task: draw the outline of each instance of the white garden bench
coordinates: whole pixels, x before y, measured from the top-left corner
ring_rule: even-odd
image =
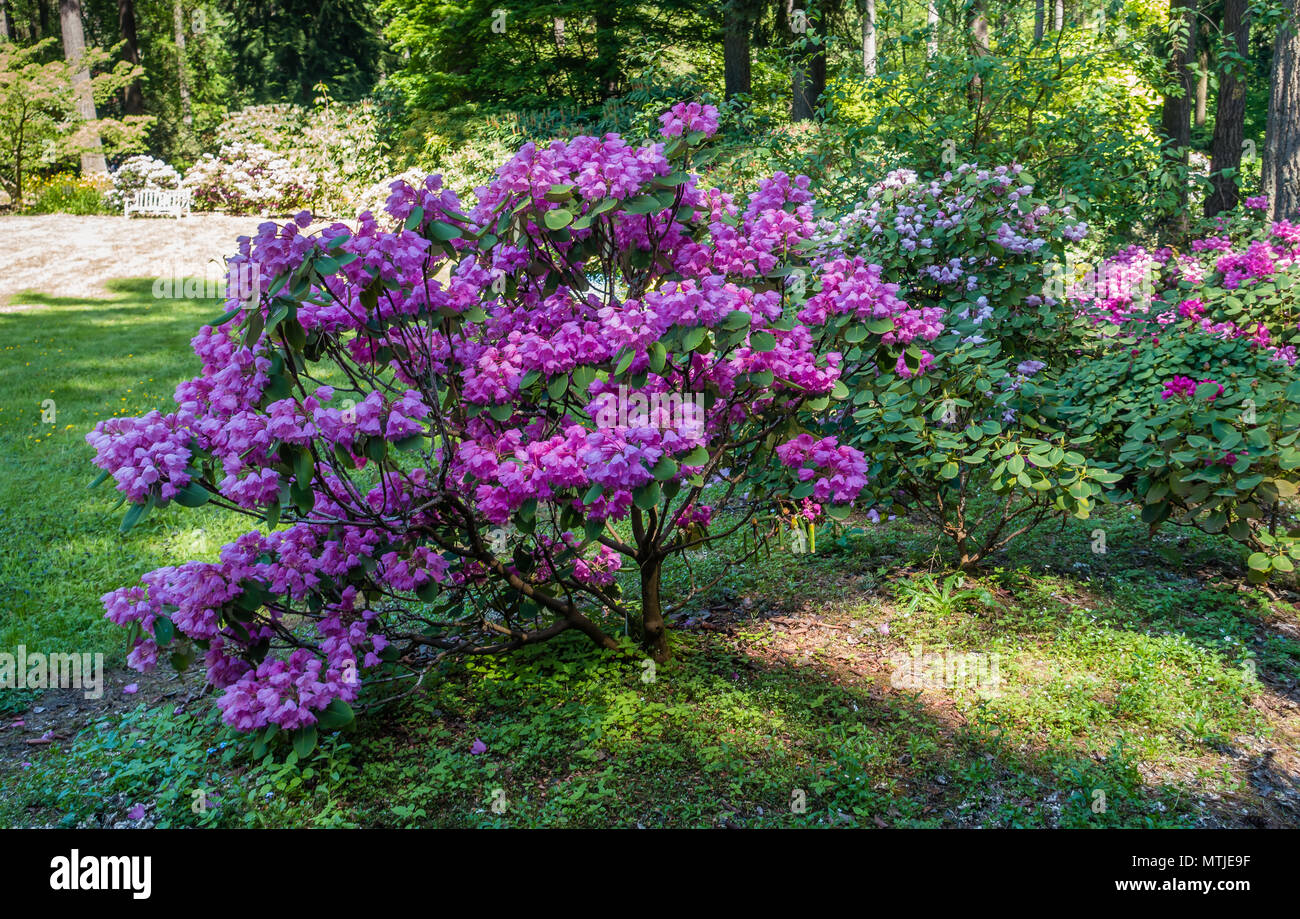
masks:
[[[144,189],[134,193],[131,199],[124,206],[124,216],[129,217],[132,213],[155,216],[171,216],[178,219],[189,215],[191,206],[191,192],[187,189]]]

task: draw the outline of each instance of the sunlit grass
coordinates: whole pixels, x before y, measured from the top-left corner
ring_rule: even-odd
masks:
[[[107,653],[111,662],[120,661],[125,650],[121,632],[104,621],[98,598],[105,592],[132,582],[149,569],[188,558],[213,557],[223,542],[239,532],[238,522],[209,510],[160,509],[126,537],[117,532],[122,513],[110,480],[92,492],[86,488],[96,474],[85,436],[99,420],[171,409],[174,386],[199,372],[198,360],[187,344],[203,323],[222,312],[215,301],[155,300],[149,280],[114,282],[109,300],[87,300],[20,293],[11,302],[34,307],[0,316],[0,440],[0,647]]]

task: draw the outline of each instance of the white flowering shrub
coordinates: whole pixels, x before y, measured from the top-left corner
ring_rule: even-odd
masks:
[[[310,205],[316,213],[334,216],[351,216],[362,210],[361,199],[374,184],[393,171],[381,142],[373,103],[366,101],[355,103],[336,102],[323,93],[311,109],[285,103],[251,106],[229,114],[216,133],[219,146],[243,149],[259,147],[272,152],[296,169],[303,170],[312,177]],[[388,191],[386,183],[379,205],[386,199]]]
[[[118,209],[131,200],[135,193],[147,189],[160,189],[173,190],[181,187],[182,177],[176,169],[162,160],[146,155],[136,155],[128,158],[111,174],[112,187],[106,194],[107,203],[113,208]]]

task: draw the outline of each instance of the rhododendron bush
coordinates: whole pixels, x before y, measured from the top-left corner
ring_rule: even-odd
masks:
[[[1222,220],[1213,234],[1195,241],[1187,253],[1130,247],[1107,260],[1095,278],[1075,291],[1074,299],[1089,322],[1097,327],[1100,342],[1075,369],[1070,400],[1079,423],[1098,435],[1098,454],[1124,476],[1110,497],[1118,501],[1136,500],[1143,506],[1142,519],[1153,527],[1168,521],[1228,535],[1245,545],[1251,576],[1257,579],[1272,571],[1290,572],[1300,555],[1300,527],[1293,502],[1300,484],[1300,384],[1294,372],[1300,316],[1296,260],[1300,252],[1300,227],[1255,216],[1260,199],[1247,199],[1245,212]]]
[[[108,203],[117,209],[129,202],[137,192],[149,189],[170,190],[180,188],[181,177],[175,168],[163,161],[147,155],[136,155],[128,158],[112,173],[112,187],[105,197]]]
[[[807,425],[849,393],[841,379],[846,338],[857,360],[893,366],[916,321],[939,327],[894,297],[869,310],[835,261],[816,268],[820,293],[802,303],[786,280],[817,230],[807,180],[778,173],[743,198],[701,184],[689,168],[693,152],[716,128],[716,111],[691,103],[663,116],[662,140],[636,147],[613,134],[523,148],[464,204],[433,175],[417,185],[395,182],[382,223],[369,213],[309,235],[307,215],[243,239],[230,271],[259,266],[261,297],[231,309],[193,340],[203,374],[177,388],[174,413],[105,421],[88,437],[100,466],[130,503],[127,528],[160,504],[214,504],[256,520],[257,527],[223,549],[218,560],[162,568],[104,598],[109,619],[134,631],[131,665],[147,669],[163,654],[180,666],[201,657],[227,723],[267,738],[281,728],[309,748],[317,730],[348,722],[364,682],[402,687],[453,655],[503,652],[575,629],[603,648],[618,648],[625,628],[658,660],[668,654],[660,585],[665,564],[705,546],[746,559],[731,536],[779,506],[842,516],[867,481],[864,455]],[[621,592],[630,577],[638,596]]]
[[[876,367],[871,353],[846,355],[845,377],[854,393],[852,415],[835,428],[871,457],[869,497],[876,505],[873,517],[886,512],[919,514],[955,545],[961,566],[969,568],[1055,512],[1087,517],[1105,483],[1117,478],[1089,460],[1088,440],[1058,423],[1059,381],[1071,369],[1077,326],[1063,291],[1053,293],[1053,277],[1063,264],[1067,246],[1082,239],[1088,230],[1067,205],[1052,205],[1035,195],[1032,182],[1018,165],[984,168],[966,163],[927,182],[906,169],[889,173],[854,211],[826,227],[818,246],[820,262],[837,269],[835,294],[868,314],[903,296],[913,308],[887,337],[907,344],[907,353],[890,366]]]
[[[217,154],[205,154],[186,172],[182,185],[192,191],[194,207],[198,210],[220,210],[230,213],[288,214],[308,204],[317,194],[318,180],[308,168],[294,164],[283,155],[256,143],[231,143],[222,145]]]

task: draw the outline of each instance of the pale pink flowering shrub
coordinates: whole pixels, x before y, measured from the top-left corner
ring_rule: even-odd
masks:
[[[236,214],[288,214],[310,204],[318,196],[319,181],[307,167],[293,164],[288,157],[259,144],[235,142],[223,145],[216,154],[204,154],[187,172],[182,184],[192,192],[194,209],[199,210],[219,210]]]
[[[1066,206],[1040,198],[1022,166],[964,164],[927,180],[902,168],[871,185],[865,199],[837,221],[824,221],[814,248],[822,267],[820,282],[799,318],[812,322],[845,311],[900,349],[891,363],[878,364],[875,350],[846,352],[844,376],[855,396],[853,413],[825,429],[865,453],[872,463],[865,493],[877,521],[890,512],[921,515],[955,546],[959,564],[971,568],[1054,513],[1087,517],[1108,475],[1093,464],[1067,427],[1057,422],[1058,380],[1072,369],[1073,307],[1066,302],[1064,285],[1052,286],[1070,245],[1086,237],[1087,226]]]

